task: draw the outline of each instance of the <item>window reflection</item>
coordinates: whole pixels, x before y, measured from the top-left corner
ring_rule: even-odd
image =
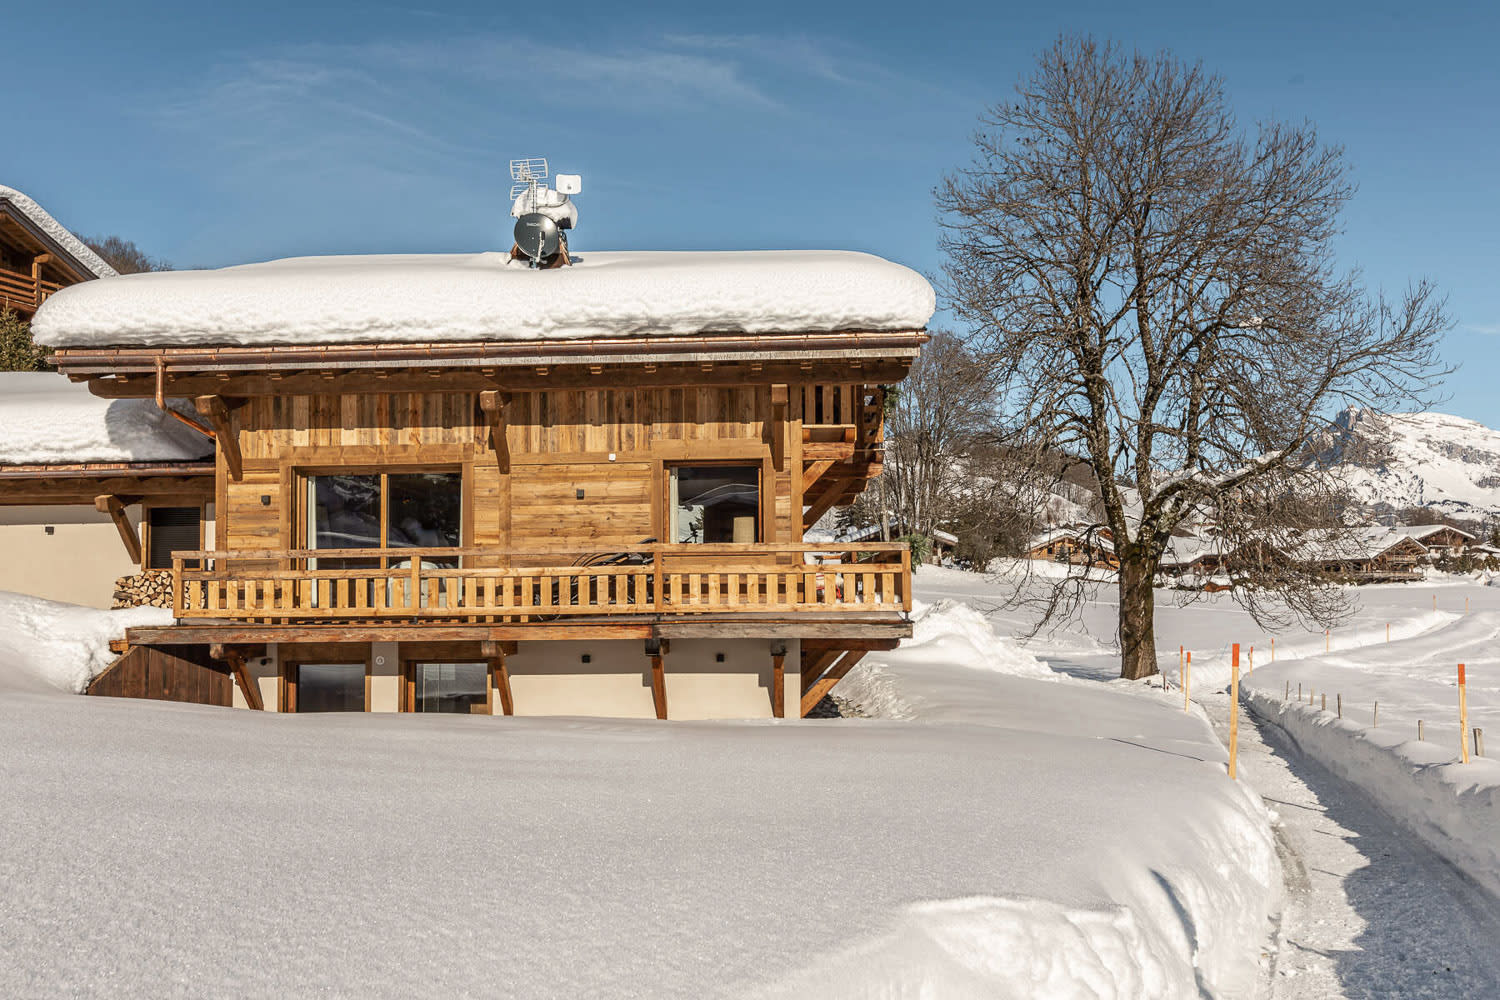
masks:
[[[297,667],[296,711],[300,713],[323,712],[362,712],[365,708],[365,666],[361,663],[348,664],[302,664]]]
[[[418,712],[485,714],[488,710],[488,667],[484,662],[472,663],[417,663],[413,665],[412,710]]]
[[[678,543],[750,543],[759,540],[759,466],[680,466],[672,469],[670,484],[671,538]]]

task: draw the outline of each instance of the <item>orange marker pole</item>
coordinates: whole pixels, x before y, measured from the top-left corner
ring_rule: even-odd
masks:
[[[1183,681],[1184,701],[1184,711],[1189,711],[1190,691],[1191,665],[1191,651],[1185,653],[1185,672]]]
[[[1234,643],[1232,649],[1232,673],[1230,719],[1230,738],[1228,771],[1229,777],[1233,780],[1237,780],[1238,699],[1240,644]]]
[[[1458,669],[1459,708],[1461,761],[1466,764],[1470,762],[1467,739],[1468,730],[1465,665],[1460,662]]]
[[[1247,673],[1253,673],[1253,662],[1254,646],[1250,645],[1248,652],[1248,660]]]

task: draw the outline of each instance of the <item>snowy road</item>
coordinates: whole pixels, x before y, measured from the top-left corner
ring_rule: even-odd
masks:
[[[1266,956],[1266,996],[1275,1000],[1322,1000],[1326,998],[1500,998],[1500,903],[1386,815],[1360,791],[1302,754],[1277,726],[1259,722],[1242,710],[1240,732],[1240,777],[1261,794],[1277,821],[1277,839],[1287,883],[1287,899],[1273,955]],[[1201,700],[1222,738],[1227,738],[1228,697],[1219,693]]]

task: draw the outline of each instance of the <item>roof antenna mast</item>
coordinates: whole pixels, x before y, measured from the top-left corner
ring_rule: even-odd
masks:
[[[576,226],[578,212],[570,197],[581,192],[581,176],[574,174],[557,174],[555,190],[546,185],[550,167],[546,158],[524,158],[509,161],[513,184],[510,191],[512,217],[516,219],[514,230],[514,244],[510,253],[511,259],[526,260],[532,269],[549,269],[571,264],[565,231]]]

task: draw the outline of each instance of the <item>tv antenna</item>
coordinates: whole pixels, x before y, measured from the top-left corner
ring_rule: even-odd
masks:
[[[571,228],[577,216],[576,208],[571,205],[569,196],[581,192],[580,175],[557,174],[555,190],[546,185],[550,167],[546,158],[537,157],[510,160],[512,216],[516,218],[512,259],[526,259],[532,268],[552,268],[570,263],[565,230]]]

